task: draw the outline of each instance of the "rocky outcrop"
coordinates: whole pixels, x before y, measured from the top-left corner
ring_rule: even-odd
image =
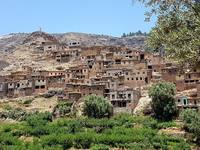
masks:
[[[146,96],[145,97],[141,97],[139,100],[138,104],[137,104],[136,108],[135,108],[133,113],[137,115],[140,115],[145,113],[146,112],[150,111],[151,109],[150,104],[152,100],[150,97]]]

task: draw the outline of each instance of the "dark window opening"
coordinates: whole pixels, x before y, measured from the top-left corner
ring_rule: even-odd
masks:
[[[148,84],[148,78],[146,76],[145,80],[145,83]]]
[[[152,69],[152,66],[148,66],[148,69]]]
[[[45,85],[43,85],[42,84],[41,89],[44,89],[45,87]]]
[[[140,60],[144,60],[144,54],[141,54],[140,56]]]
[[[194,101],[194,105],[197,105],[197,101],[195,99]]]

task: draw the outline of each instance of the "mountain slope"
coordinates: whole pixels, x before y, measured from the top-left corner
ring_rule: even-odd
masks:
[[[61,33],[59,34],[52,34],[53,36],[61,42],[63,43],[67,43],[71,41],[79,41],[84,46],[89,46],[100,45],[98,46],[105,45],[114,45],[118,46],[137,47],[142,47],[146,38],[145,36],[139,36],[125,37],[119,38],[121,37],[115,37],[104,35],[89,34],[81,33]],[[30,40],[29,37],[32,34],[28,33],[14,33],[16,34],[12,34],[1,36],[0,37],[0,51],[7,52],[12,52],[16,47],[17,46],[23,44],[25,40]]]

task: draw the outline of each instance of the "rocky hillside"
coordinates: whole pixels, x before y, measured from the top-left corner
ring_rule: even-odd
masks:
[[[80,33],[62,33],[60,34],[51,34],[61,42],[66,43],[67,43],[71,41],[80,41],[83,46],[104,45],[115,45],[119,46],[136,47],[141,47],[144,45],[145,37],[146,36],[139,36],[125,37],[119,38],[121,37],[115,37],[103,35],[90,34]],[[14,33],[16,34],[12,34],[1,36],[0,37],[0,51],[3,52],[12,52],[14,49],[15,51],[16,46],[24,44],[25,41],[31,40],[30,37],[31,34],[29,33]],[[35,33],[34,36],[37,36],[37,32],[33,32]]]
[[[70,33],[54,34],[50,34],[42,32],[35,32],[31,33],[19,33],[0,36],[0,74],[5,74],[9,72],[15,71],[23,65],[28,65],[34,67],[38,69],[51,69],[53,70],[59,66],[60,66],[60,64],[54,60],[49,59],[47,60],[43,54],[43,53],[38,52],[35,48],[38,43],[39,45],[41,40],[47,42],[55,42],[59,41],[61,43],[67,43],[77,41],[81,43],[81,46],[117,46],[136,47],[140,48],[144,45],[145,37],[146,36],[142,36],[122,37],[122,38],[103,35],[88,34],[80,33]],[[64,63],[66,64],[62,64],[64,68],[68,67],[70,63]],[[33,44],[34,42],[34,47],[30,47],[27,45]]]
[[[89,34],[81,33],[67,33],[63,34],[54,34],[57,39],[64,43],[75,40],[78,41],[80,41],[83,46],[92,46],[96,45],[100,46],[107,45],[111,46],[112,45],[122,46],[133,47],[142,47],[144,44],[145,38],[144,36],[140,36],[124,37],[121,38],[117,37],[110,36],[104,35]]]

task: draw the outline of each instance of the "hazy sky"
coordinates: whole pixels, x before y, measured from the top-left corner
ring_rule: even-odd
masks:
[[[123,33],[134,32],[140,30],[147,32],[152,28],[155,22],[155,19],[149,23],[144,21],[145,16],[144,15],[146,8],[140,4],[136,3],[132,4],[132,0],[1,0],[0,5],[0,35],[16,32],[32,32],[38,30],[40,26],[44,31],[53,33],[70,32],[82,32],[87,33],[106,34],[115,36],[119,36]]]

